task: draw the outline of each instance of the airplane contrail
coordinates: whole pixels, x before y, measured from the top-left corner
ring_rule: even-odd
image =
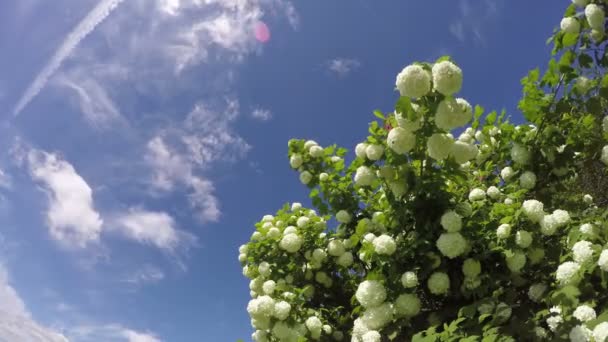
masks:
[[[94,30],[102,21],[106,19],[109,15],[123,0],[101,0],[79,23],[67,36],[49,61],[27,89],[16,105],[13,111],[13,115],[16,116],[27,106],[32,99],[36,97],[46,84],[51,76],[56,72],[63,62],[84,38]]]

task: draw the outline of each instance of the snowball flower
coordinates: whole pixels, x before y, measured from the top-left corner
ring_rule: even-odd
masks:
[[[272,329],[272,333],[274,336],[280,340],[285,341],[290,341],[297,340],[299,334],[291,327],[286,323],[284,322],[279,322],[274,325]]]
[[[396,87],[400,93],[401,96],[405,96],[413,98],[419,98],[427,94],[431,88],[431,75],[421,65],[409,65],[402,70],[396,77]]]
[[[442,215],[440,221],[441,226],[447,231],[450,232],[457,232],[461,230],[462,226],[462,220],[461,216],[456,213],[455,211],[451,210],[449,210]]]
[[[271,271],[270,266],[268,262],[262,261],[258,267],[258,272],[264,277],[268,277],[271,273]]]
[[[516,233],[516,237],[515,241],[518,246],[522,248],[526,248],[530,246],[532,242],[533,238],[531,234],[527,231],[523,230],[521,230]]]
[[[379,281],[373,280],[367,280],[360,283],[358,287],[355,295],[357,300],[364,308],[372,308],[378,306],[384,302],[386,298],[386,291],[383,285]]]
[[[318,158],[323,156],[324,155],[324,151],[323,148],[317,145],[310,147],[309,154],[314,158]]]
[[[481,272],[481,265],[479,261],[471,258],[465,260],[463,264],[462,269],[463,274],[467,277],[474,277],[478,276]]]
[[[547,288],[547,285],[542,283],[536,283],[532,285],[531,285],[528,291],[528,295],[531,300],[535,302],[540,302],[543,298],[543,296]]]
[[[599,30],[603,30],[604,26],[605,14],[601,7],[595,4],[588,4],[585,8],[585,15],[589,24],[592,29]]]
[[[336,218],[338,222],[343,223],[349,223],[351,220],[351,216],[348,212],[344,210],[341,210],[336,213]]]
[[[486,193],[490,198],[495,199],[499,198],[501,194],[500,190],[495,186],[490,186],[486,191]]]
[[[378,331],[372,330],[373,331],[369,331],[362,336],[361,341],[364,342],[381,342],[382,337]]]
[[[253,341],[258,342],[266,342],[268,341],[267,332],[263,330],[256,330],[251,336]]]
[[[373,161],[379,160],[382,156],[384,152],[384,147],[381,145],[371,144],[373,145],[369,145],[366,149],[366,154],[367,158]]]
[[[573,327],[570,332],[569,334],[569,338],[571,342],[585,342],[590,341],[590,339],[592,335],[592,331],[586,327],[584,326],[578,325],[574,327]]]
[[[369,145],[365,143],[360,143],[356,145],[355,149],[355,153],[358,158],[364,159],[367,157],[367,153],[366,152]]]
[[[470,160],[474,159],[478,155],[479,151],[476,145],[459,141],[455,141],[451,147],[450,154],[458,164],[463,164]]]
[[[448,135],[439,133],[435,133],[428,139],[427,143],[427,147],[428,155],[432,158],[436,160],[442,160],[447,158],[451,150],[454,140]]]
[[[421,302],[419,298],[414,294],[401,294],[395,301],[395,308],[398,314],[408,317],[412,317],[416,315],[420,312]]]
[[[511,151],[511,157],[514,162],[520,164],[524,165],[529,163],[531,158],[531,156],[530,151],[523,146],[522,146],[518,144],[514,144]]]
[[[595,341],[596,342],[607,342],[608,340],[608,322],[602,322],[595,326],[594,330],[593,331],[593,337]]]
[[[332,240],[328,243],[328,251],[329,255],[333,256],[338,257],[345,253],[345,248],[343,242],[340,240],[334,240],[336,239]]]
[[[560,23],[560,27],[563,32],[573,34],[578,34],[580,31],[580,24],[576,18],[570,17],[566,17],[568,18],[563,18]]]
[[[252,318],[261,319],[268,319],[273,314],[274,310],[275,301],[269,296],[265,295],[266,296],[261,296],[257,298],[253,299],[248,303],[247,310],[249,314]]]
[[[577,279],[577,274],[580,269],[580,264],[571,261],[567,261],[558,266],[556,273],[556,280],[562,285],[568,285],[574,283]]]
[[[552,215],[544,215],[540,222],[541,234],[549,236],[555,234],[559,225],[554,215],[550,214]]]
[[[515,173],[515,171],[510,167],[506,167],[502,169],[500,173],[501,177],[506,181],[510,179]]]
[[[526,171],[521,175],[519,179],[520,185],[523,188],[527,189],[531,189],[535,187],[537,178],[535,174],[534,173],[530,171]]]
[[[396,250],[396,244],[394,240],[391,236],[383,234],[373,240],[374,249],[377,254],[384,255],[392,255]]]
[[[579,231],[584,234],[588,236],[594,236],[596,233],[595,227],[591,224],[589,223],[585,223],[580,226]]]
[[[466,249],[467,245],[467,241],[461,234],[457,232],[451,233],[442,233],[436,243],[437,247],[442,254],[447,257],[451,259],[456,257],[464,253]]]
[[[243,262],[247,260],[247,254],[246,254],[240,253],[242,254],[239,254],[238,258],[239,262]]]
[[[435,116],[435,123],[437,127],[443,130],[449,131],[455,128],[460,127],[468,123],[472,118],[472,106],[464,99],[460,98],[456,99],[450,98],[446,98],[439,103]]]
[[[527,260],[525,254],[519,251],[516,251],[510,256],[506,258],[507,267],[514,273],[519,273],[521,269],[525,266]]]
[[[307,185],[312,179],[312,174],[308,171],[303,171],[302,173],[301,171],[299,178],[302,184]]]
[[[284,236],[290,234],[296,234],[297,232],[297,228],[293,226],[287,226],[283,232],[283,234]]]
[[[580,7],[582,7],[586,6],[589,2],[589,0],[572,0],[572,2],[576,5]]]
[[[306,327],[310,332],[313,338],[315,337],[317,338],[320,336],[323,324],[322,323],[318,317],[314,316],[310,316],[305,322]]]
[[[435,64],[432,68],[432,73],[434,88],[435,90],[444,95],[448,96],[458,92],[461,88],[463,79],[462,70],[452,62],[448,61],[443,61]]]
[[[496,233],[498,238],[501,239],[507,239],[511,232],[511,226],[508,224],[501,224],[497,229]]]
[[[293,154],[290,159],[290,166],[295,169],[299,168],[302,165],[303,161],[301,155],[297,154]]]
[[[581,305],[577,307],[573,313],[573,316],[577,319],[582,322],[585,322],[596,319],[596,313],[594,309],[587,305]]]
[[[593,255],[592,243],[588,241],[583,240],[575,243],[572,248],[574,261],[580,264],[584,264],[592,259]]]
[[[552,332],[555,332],[561,323],[563,323],[563,319],[562,317],[558,315],[559,316],[552,316],[548,318],[547,319],[546,321],[549,328]]]
[[[583,202],[590,205],[593,203],[593,197],[591,195],[587,194],[586,193],[583,197]]]
[[[438,295],[442,295],[447,293],[449,289],[450,285],[450,280],[448,275],[442,272],[435,272],[428,278],[427,285],[431,293]]]
[[[542,202],[535,200],[527,200],[523,202],[522,207],[524,213],[530,221],[535,222],[540,222],[545,215],[544,210],[544,206]]]
[[[608,165],[608,145],[607,145],[602,148],[602,150],[600,160],[606,165]]]
[[[388,147],[394,151],[395,153],[402,154],[409,152],[413,148],[415,144],[415,135],[411,132],[401,127],[396,127],[391,130],[388,135],[387,139],[387,143]]]
[[[513,204],[513,200],[510,198],[505,198],[504,203],[504,204],[509,205]]]
[[[311,147],[316,146],[319,144],[316,141],[312,140],[307,140],[304,145],[304,149],[308,151]]]
[[[479,201],[485,199],[486,194],[483,190],[479,188],[474,188],[476,189],[471,190],[468,197],[469,199],[469,201]]]
[[[352,265],[354,260],[353,254],[350,252],[345,252],[340,256],[338,257],[336,263],[339,265],[344,267],[348,267]]]
[[[299,217],[297,220],[296,225],[300,228],[302,228],[308,225],[310,221],[310,218],[306,217]]]
[[[387,325],[393,318],[394,310],[391,303],[383,303],[375,307],[367,308],[361,317],[362,323],[370,329],[377,330],[375,329],[380,329]]]
[[[299,235],[295,234],[286,234],[282,239],[279,244],[279,247],[286,251],[290,253],[294,253],[298,251],[301,247],[303,243],[303,240]]]
[[[608,249],[606,249],[601,252],[597,263],[601,270],[605,271],[603,272],[608,272]]]
[[[328,174],[324,172],[325,173],[320,173],[319,176],[319,180],[322,182],[326,181],[329,177],[329,175]]]
[[[559,227],[563,226],[569,223],[570,221],[570,217],[568,212],[564,210],[558,209],[552,213]]]
[[[264,281],[262,289],[263,287],[263,290],[264,294],[268,295],[272,295],[274,293],[276,286],[276,285],[275,281],[271,280],[269,280],[265,282]]]
[[[412,288],[417,286],[418,284],[418,278],[415,272],[409,271],[404,273],[401,277],[401,284],[406,288]]]
[[[361,166],[357,168],[354,178],[356,185],[361,186],[367,186],[371,185],[374,180],[376,179],[376,175],[369,167],[365,166]]]
[[[287,302],[284,301],[280,301],[275,304],[274,311],[274,317],[280,320],[284,320],[288,317],[291,310],[291,305]]]

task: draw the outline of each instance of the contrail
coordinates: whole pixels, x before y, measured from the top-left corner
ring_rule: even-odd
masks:
[[[95,29],[123,0],[101,0],[96,7],[91,10],[88,15],[81,20],[74,30],[69,33],[50,60],[26,90],[13,110],[13,115],[16,116],[27,106],[32,99],[36,97],[46,84],[51,76],[57,71],[61,64],[71,53],[83,39]]]

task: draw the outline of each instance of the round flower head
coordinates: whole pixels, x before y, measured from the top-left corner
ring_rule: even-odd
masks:
[[[527,260],[525,254],[519,251],[516,251],[510,256],[506,258],[507,267],[514,273],[519,273],[521,270],[525,265]]]
[[[588,342],[592,336],[592,331],[586,327],[581,325],[577,325],[572,328],[569,334],[569,338],[571,342]]]
[[[351,220],[352,219],[350,214],[346,211],[345,210],[341,210],[336,213],[336,220],[341,223],[349,223]]]
[[[580,264],[571,261],[567,261],[558,266],[556,273],[556,280],[562,285],[567,285],[575,283],[578,279],[577,275],[580,268]]]
[[[448,275],[442,272],[435,272],[428,278],[427,285],[431,293],[437,295],[442,295],[447,293],[449,289],[450,285],[450,280]]]
[[[240,253],[242,254],[239,254],[238,258],[239,262],[245,262],[247,259],[247,254],[246,254]]]
[[[428,139],[427,143],[427,147],[428,155],[432,158],[436,160],[442,160],[448,157],[452,147],[454,141],[449,135],[439,133],[435,133]]]
[[[264,277],[268,277],[271,273],[271,271],[269,263],[264,261],[263,263],[262,261],[258,267],[258,272]]]
[[[366,233],[363,238],[365,242],[373,243],[373,242],[376,238],[376,236],[372,233]]]
[[[466,122],[462,123],[462,113],[463,109],[454,98],[449,97],[444,99],[439,103],[435,116],[435,123],[437,127],[443,130],[449,131],[462,125],[466,124]]]
[[[401,284],[406,288],[412,288],[417,286],[418,284],[418,278],[415,272],[414,272],[409,271],[404,273],[401,277]]]
[[[589,2],[589,0],[572,0],[572,4],[573,3],[578,6],[581,7],[585,7]]]
[[[414,147],[416,139],[413,133],[401,127],[396,127],[391,130],[388,135],[387,140],[387,144],[389,148],[398,154],[403,154],[408,152]]]
[[[476,145],[459,141],[452,144],[451,149],[449,154],[451,155],[458,164],[463,164],[470,160],[474,159],[478,155],[479,151]]]
[[[511,151],[511,157],[514,162],[520,164],[524,165],[529,163],[531,158],[531,155],[529,150],[523,146],[522,146],[518,144],[514,144]]]
[[[548,317],[546,321],[549,328],[552,332],[555,332],[558,328],[561,323],[563,323],[563,318],[559,315],[555,316]]]
[[[323,156],[324,155],[324,151],[323,148],[317,145],[313,146],[309,149],[309,154],[314,158],[319,158]]]
[[[264,294],[268,295],[272,295],[274,292],[276,287],[276,283],[272,280],[269,280],[263,283],[263,290]]]
[[[267,332],[263,330],[256,330],[251,336],[253,341],[258,342],[266,342],[268,341]]]
[[[251,240],[255,241],[259,241],[263,239],[263,235],[258,231],[255,231],[251,236]]]
[[[590,79],[584,76],[580,76],[575,79],[574,89],[575,89],[581,94],[586,94],[592,86],[592,83]]]
[[[521,230],[516,233],[516,237],[515,241],[518,246],[522,248],[526,248],[530,246],[532,242],[533,238],[531,234],[527,231],[523,230]]]
[[[561,227],[569,223],[570,221],[570,217],[568,212],[564,210],[558,209],[552,213],[559,227]]]
[[[369,145],[365,143],[360,143],[356,145],[355,149],[355,153],[358,158],[365,159],[367,156],[367,152],[366,152]]]
[[[607,145],[602,148],[601,156],[600,160],[606,165],[608,165],[608,145]]]
[[[434,88],[435,90],[444,95],[449,96],[461,90],[463,78],[462,70],[452,62],[448,61],[443,61],[435,64],[432,68],[432,72]]]
[[[395,301],[395,308],[398,314],[408,317],[412,317],[416,315],[420,312],[421,306],[421,302],[419,298],[414,294],[401,294]]]
[[[515,173],[515,171],[510,167],[506,167],[502,169],[500,173],[503,180],[508,181]]]
[[[299,168],[302,165],[303,161],[301,155],[297,154],[293,154],[290,159],[290,166],[295,169]]]
[[[310,332],[312,337],[314,338],[318,338],[321,334],[322,327],[323,325],[321,321],[315,316],[310,316],[305,322],[306,327]]]
[[[374,330],[371,330],[366,333],[361,337],[361,341],[364,342],[381,342],[382,337],[381,336],[379,332]]]
[[[520,184],[521,187],[527,189],[532,189],[535,187],[537,178],[535,174],[534,173],[530,171],[526,171],[521,175],[519,180]]]
[[[592,224],[588,223],[584,223],[586,224],[582,224],[579,228],[579,231],[583,234],[587,236],[591,237],[596,235],[596,231],[595,227]]]
[[[396,87],[401,94],[399,95],[414,98],[419,98],[427,94],[431,88],[431,76],[421,65],[409,65],[402,70],[396,77]]]
[[[608,322],[602,322],[595,326],[593,330],[593,337],[595,342],[607,342],[608,340]]]
[[[462,269],[463,274],[467,277],[474,277],[478,276],[481,272],[481,265],[479,261],[471,258],[465,260],[463,264]]]
[[[585,15],[589,24],[589,26],[593,29],[599,30],[603,30],[604,28],[605,14],[601,7],[595,4],[588,4],[585,8]]]
[[[356,185],[361,186],[367,186],[371,185],[376,178],[376,175],[369,167],[365,166],[361,166],[357,168],[354,178]]]
[[[383,234],[373,240],[374,249],[377,254],[384,255],[392,255],[396,250],[396,244],[394,240],[391,236]]]
[[[288,252],[289,253],[294,253],[298,251],[301,247],[303,243],[303,240],[299,235],[295,234],[286,234],[282,239],[279,244],[279,247]]]
[[[383,303],[375,307],[367,308],[361,317],[362,323],[370,329],[380,329],[387,325],[391,321],[393,317],[394,311],[392,304],[388,303]]]
[[[309,140],[305,142],[304,147],[305,150],[309,151],[311,147],[316,146],[319,144],[315,141],[313,140]]]
[[[559,225],[554,215],[550,214],[551,215],[544,215],[540,222],[540,229],[542,234],[548,236],[555,234]]]
[[[382,145],[378,145],[372,144],[374,145],[369,145],[366,149],[366,154],[367,158],[374,161],[379,160],[382,156],[384,152],[384,148]]]
[[[287,302],[284,301],[280,301],[275,304],[274,311],[274,317],[280,320],[284,320],[288,317],[291,310],[291,305]]]
[[[302,228],[308,225],[310,221],[310,218],[306,217],[299,217],[297,220],[296,225],[300,228]]]
[[[324,172],[319,174],[319,181],[322,182],[327,181],[329,177],[330,176],[326,173]]]
[[[587,194],[586,193],[583,197],[583,202],[590,205],[593,204],[593,197],[591,195]]]
[[[308,171],[303,171],[302,173],[301,171],[299,178],[302,184],[307,185],[312,179],[312,174]]]
[[[464,253],[466,249],[467,242],[463,236],[457,232],[452,233],[442,233],[436,243],[437,247],[442,254],[448,258],[452,259]]]
[[[332,256],[338,257],[345,253],[345,248],[343,242],[340,240],[331,240],[328,245],[328,254]]]
[[[359,284],[355,296],[359,303],[365,308],[372,308],[378,306],[384,302],[386,298],[386,291],[383,285],[379,281],[371,280],[366,280]]]
[[[259,319],[270,318],[274,312],[274,308],[275,302],[271,297],[266,295],[253,299],[248,303],[247,310],[250,316],[253,318]]]
[[[462,226],[462,220],[461,216],[456,213],[455,211],[451,210],[449,210],[442,215],[440,221],[441,226],[447,231],[450,232],[457,232],[461,230]]]
[[[574,261],[580,264],[583,264],[592,260],[593,254],[592,243],[588,241],[583,240],[575,243],[572,248]]]
[[[497,228],[496,233],[497,237],[500,239],[504,239],[508,238],[511,232],[511,226],[508,224],[502,224]]]
[[[528,291],[528,295],[531,300],[535,302],[540,302],[543,298],[544,294],[547,289],[547,285],[542,283],[536,283],[532,285],[531,285]]]
[[[340,256],[338,257],[336,263],[339,265],[344,267],[348,267],[352,265],[354,260],[353,254],[350,252],[345,252]]]
[[[510,198],[505,198],[504,202],[503,203],[507,205],[509,205],[513,204],[513,200]]]
[[[578,34],[580,31],[580,24],[576,18],[570,17],[566,17],[568,18],[563,18],[560,23],[560,27],[563,32],[571,34]]]
[[[476,188],[472,190],[471,190],[468,197],[469,199],[469,201],[479,201],[485,199],[486,193],[482,189]]]
[[[573,313],[573,316],[581,322],[585,322],[596,319],[596,313],[594,309],[587,305],[581,305],[577,307]]]
[[[601,270],[605,272],[608,272],[608,249],[604,249],[600,254],[599,258],[597,263]]]
[[[544,207],[543,203],[539,201],[535,200],[525,200],[522,205],[522,209],[524,213],[530,221],[535,222],[540,222],[541,220],[545,216]]]
[[[602,127],[603,133],[608,133],[608,116],[605,116],[602,121]]]

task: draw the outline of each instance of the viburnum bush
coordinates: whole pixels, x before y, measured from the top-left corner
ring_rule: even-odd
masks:
[[[289,140],[289,165],[299,172],[299,180],[310,190],[314,211],[296,202],[262,218],[248,243],[239,249],[244,275],[250,279],[251,300],[247,306],[254,332],[253,341],[354,341],[358,342],[409,341],[608,341],[608,85],[605,25],[606,1],[573,0],[551,40],[554,52],[543,75],[535,68],[523,80],[523,97],[518,106],[528,123],[515,126],[503,112],[484,114],[484,109],[457,96],[463,84],[463,72],[451,59],[443,57],[433,63],[412,63],[396,76],[396,88],[400,94],[393,113],[374,112],[379,120],[371,122],[368,137],[355,147],[353,162],[345,162],[346,149],[333,146],[322,148],[316,141]]]

